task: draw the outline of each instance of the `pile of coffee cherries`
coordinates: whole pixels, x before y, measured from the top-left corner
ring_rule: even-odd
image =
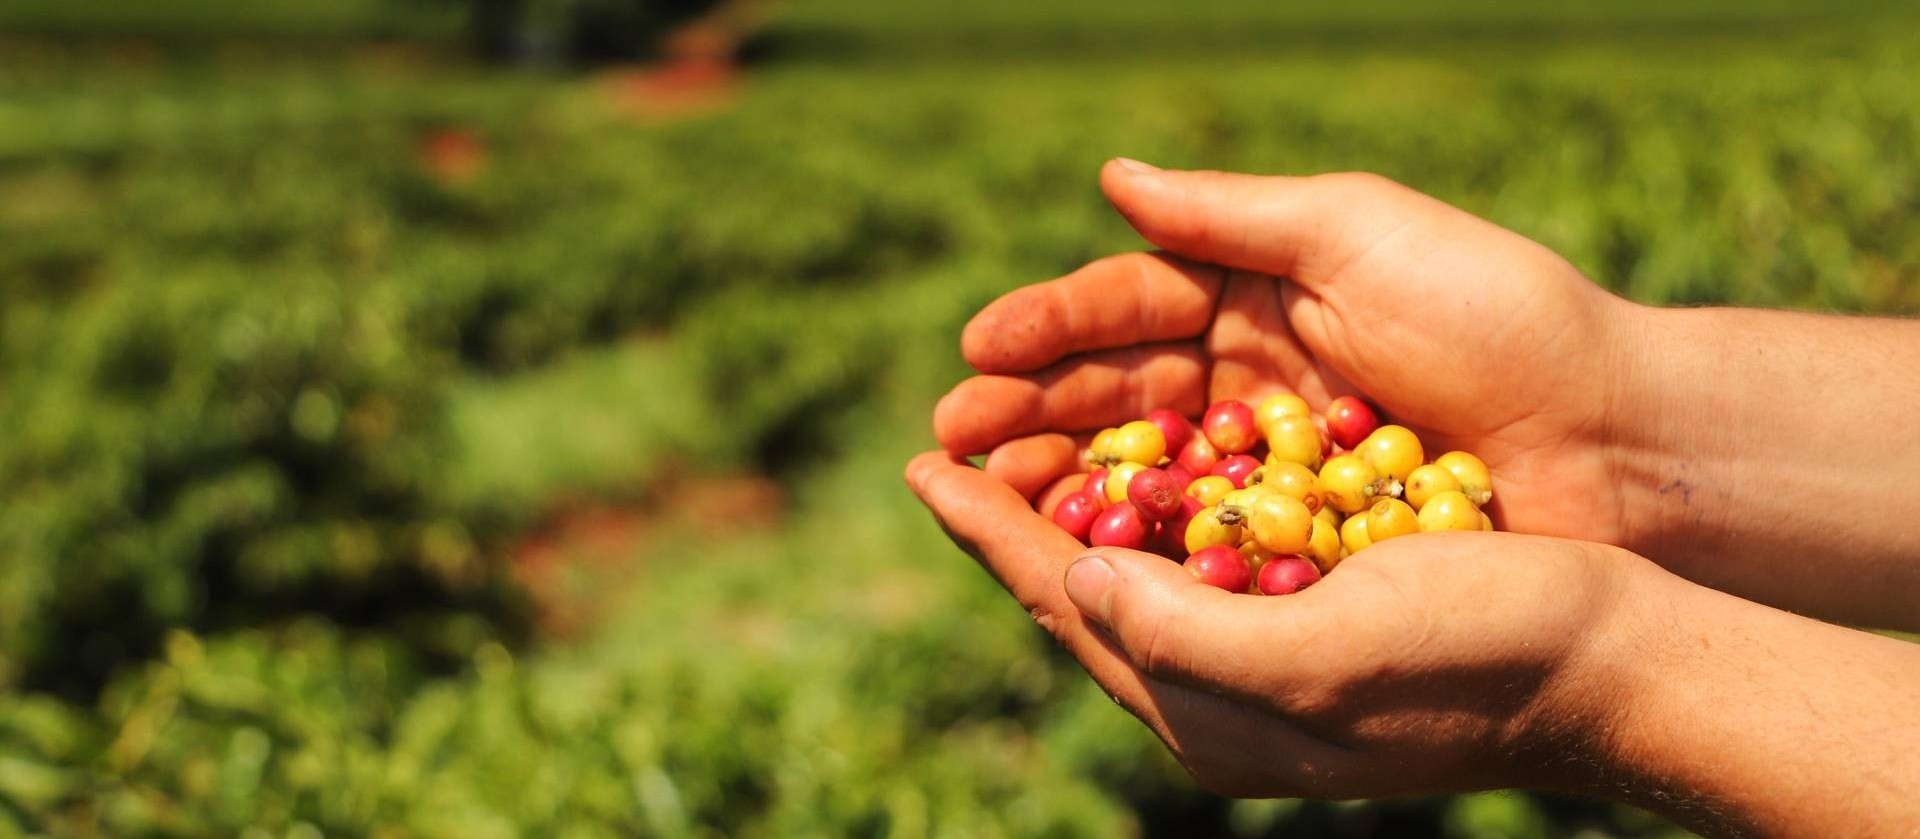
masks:
[[[1082,489],[1065,497],[1053,511],[1053,521],[1083,543],[1151,551],[1178,560],[1199,580],[1229,591],[1273,595],[1292,594],[1318,581],[1348,556],[1381,541],[1423,531],[1493,530],[1491,520],[1481,509],[1493,496],[1487,464],[1471,453],[1452,450],[1427,463],[1421,440],[1406,427],[1381,424],[1375,411],[1358,397],[1337,397],[1320,417],[1296,394],[1276,394],[1255,407],[1233,399],[1212,404],[1197,427],[1178,412],[1163,409],[1094,436],[1085,456],[1092,468]]]

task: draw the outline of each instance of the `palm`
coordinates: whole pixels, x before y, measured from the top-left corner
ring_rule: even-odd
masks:
[[[1620,534],[1619,504],[1604,460],[1600,424],[1605,389],[1583,350],[1592,328],[1579,304],[1579,284],[1518,277],[1471,287],[1453,280],[1442,263],[1415,274],[1372,268],[1376,264],[1398,264],[1397,254],[1377,251],[1374,259],[1347,267],[1348,276],[1321,294],[1265,275],[1229,273],[1221,294],[1221,309],[1204,337],[1210,371],[1206,400],[1251,399],[1279,389],[1297,391],[1318,409],[1340,394],[1362,394],[1381,408],[1388,420],[1413,428],[1436,454],[1462,448],[1479,454],[1495,472],[1504,526],[1520,531],[1614,542]],[[1575,294],[1554,294],[1555,286],[1577,290]]]
[[[1167,406],[1195,416],[1210,402],[1232,398],[1252,401],[1277,390],[1294,390],[1319,409],[1338,394],[1360,393],[1380,406],[1389,420],[1411,426],[1435,451],[1463,448],[1479,454],[1494,471],[1503,527],[1528,532],[1617,542],[1621,524],[1596,425],[1605,387],[1580,351],[1597,327],[1586,315],[1584,281],[1558,260],[1546,266],[1567,276],[1492,278],[1476,287],[1455,282],[1444,259],[1428,258],[1421,272],[1394,271],[1406,258],[1390,246],[1345,266],[1341,283],[1306,285],[1253,273],[1225,271],[1160,255],[1134,255],[1103,260],[1061,280],[1016,291],[982,312],[968,330],[965,350],[975,365],[992,374],[964,382],[942,404],[935,426],[952,451],[981,452],[1015,439],[1052,432],[1083,434]]]

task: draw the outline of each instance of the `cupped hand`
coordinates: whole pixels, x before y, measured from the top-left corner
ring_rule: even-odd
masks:
[[[1297,178],[1163,170],[1115,160],[1100,175],[1108,199],[1143,236],[1166,252],[1106,258],[1060,279],[1012,291],[976,315],[963,334],[964,357],[982,374],[958,385],[935,410],[935,434],[945,449],[958,454],[992,453],[988,470],[1033,498],[1072,463],[1074,445],[1048,433],[1081,435],[1169,406],[1195,417],[1211,402],[1293,390],[1319,410],[1339,394],[1361,394],[1426,440],[1432,457],[1447,449],[1471,450],[1489,463],[1495,478],[1494,516],[1502,529],[1634,546],[1645,537],[1625,485],[1610,407],[1612,394],[1634,385],[1637,307],[1608,294],[1551,251],[1512,232],[1375,175],[1339,174]]]
[[[1199,783],[1218,794],[1246,797],[1348,798],[1526,786],[1577,789],[1588,786],[1590,736],[1608,730],[1616,692],[1629,682],[1613,672],[1622,641],[1645,633],[1623,617],[1652,600],[1639,587],[1651,566],[1620,550],[1581,542],[1501,533],[1416,534],[1381,543],[1351,557],[1318,584],[1284,598],[1230,594],[1199,582],[1165,557],[1113,548],[1086,549],[1032,509],[1014,487],[938,451],[913,460],[906,480],[956,542],[973,554],[1116,700],[1148,724]]]

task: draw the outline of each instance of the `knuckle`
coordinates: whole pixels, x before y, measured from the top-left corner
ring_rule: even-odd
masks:
[[[1128,648],[1136,664],[1148,675],[1161,678],[1182,676],[1186,673],[1186,662],[1183,648],[1179,641],[1177,626],[1179,622],[1169,619],[1165,614],[1158,614],[1141,624]]]

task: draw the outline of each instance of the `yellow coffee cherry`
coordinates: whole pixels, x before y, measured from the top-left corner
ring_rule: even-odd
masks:
[[[1312,411],[1304,399],[1295,394],[1279,393],[1268,397],[1261,402],[1255,412],[1256,425],[1264,435],[1274,422],[1283,417],[1292,416],[1311,417]]]
[[[1104,485],[1104,492],[1109,503],[1116,504],[1126,500],[1128,486],[1134,476],[1148,467],[1138,462],[1123,462],[1109,468]]]
[[[1420,530],[1428,532],[1443,531],[1477,531],[1481,529],[1482,514],[1462,492],[1449,490],[1434,494],[1419,511],[1417,515]]]
[[[1266,432],[1269,449],[1269,459],[1296,463],[1310,467],[1317,467],[1321,461],[1321,441],[1320,432],[1309,416],[1284,416],[1275,420]]]
[[[1462,487],[1457,479],[1443,467],[1437,464],[1427,464],[1415,468],[1407,478],[1404,488],[1404,498],[1416,511],[1422,509],[1427,500],[1437,493],[1448,491],[1459,491]]]
[[[1273,558],[1280,555],[1261,547],[1256,541],[1249,540],[1242,543],[1239,549],[1242,554],[1247,560],[1252,572],[1252,580],[1257,580],[1260,569]],[[1248,593],[1257,593],[1256,589],[1250,584]]]
[[[1462,493],[1477,505],[1484,505],[1492,499],[1492,488],[1490,471],[1486,464],[1476,455],[1462,451],[1450,451],[1435,460],[1434,464],[1443,468],[1453,475],[1460,485]]]
[[[1371,543],[1377,543],[1389,539],[1420,532],[1421,528],[1415,511],[1403,501],[1391,498],[1383,498],[1375,501],[1366,514],[1366,532]]]
[[[1158,425],[1146,420],[1135,420],[1119,427],[1110,443],[1110,455],[1120,461],[1143,464],[1150,466],[1157,465],[1166,453],[1166,438]]]
[[[1106,465],[1110,463],[1112,458],[1112,443],[1118,429],[1112,427],[1101,430],[1091,441],[1088,450],[1088,460],[1097,465]]]
[[[1323,573],[1331,571],[1343,558],[1343,550],[1342,539],[1338,528],[1321,519],[1315,518],[1309,542],[1308,555]]]
[[[1324,505],[1315,513],[1316,519],[1322,520],[1337,529],[1341,526],[1345,518],[1343,514],[1333,508],[1329,505]]]
[[[1378,491],[1380,475],[1374,467],[1355,455],[1337,455],[1326,462],[1319,471],[1319,483],[1327,505],[1343,513],[1356,514],[1365,511]]]
[[[1210,475],[1195,479],[1185,490],[1185,494],[1198,500],[1205,506],[1217,506],[1225,495],[1236,490],[1232,481],[1225,477]]]
[[[1492,532],[1494,528],[1490,518],[1483,510],[1480,514],[1481,531]]]
[[[1300,464],[1286,461],[1272,461],[1260,470],[1261,479],[1258,485],[1263,489],[1277,492],[1300,500],[1312,511],[1316,513],[1324,507],[1324,498],[1319,486],[1318,478],[1312,470]]]
[[[1408,479],[1412,471],[1425,462],[1424,451],[1419,439],[1411,430],[1399,425],[1382,425],[1363,441],[1354,451],[1383,475],[1391,477],[1403,483]]]
[[[1243,513],[1251,509],[1255,501],[1269,491],[1256,484],[1226,493],[1219,502],[1219,506],[1241,510]]]
[[[1340,531],[1342,544],[1349,555],[1356,553],[1370,545],[1371,541],[1367,532],[1367,520],[1364,514],[1350,516],[1343,524]]]
[[[1278,554],[1299,554],[1307,551],[1312,533],[1314,516],[1299,499],[1268,491],[1257,498],[1248,512],[1247,527],[1260,547]]]
[[[1216,506],[1203,509],[1190,520],[1183,539],[1185,548],[1189,554],[1197,553],[1205,548],[1223,545],[1237,548],[1244,540],[1243,516],[1237,512]]]

